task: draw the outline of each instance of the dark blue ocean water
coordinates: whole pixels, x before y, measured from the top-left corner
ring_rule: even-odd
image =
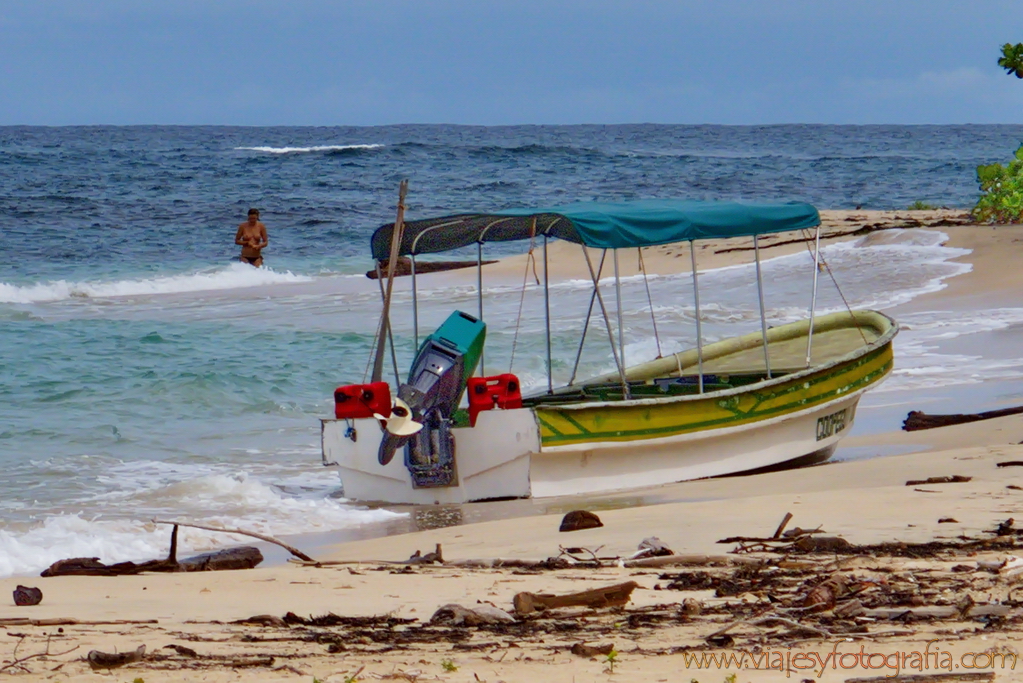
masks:
[[[290,269],[335,268],[338,257],[364,255],[366,234],[392,217],[397,184],[402,177],[410,179],[410,216],[581,201],[663,197],[703,199],[783,199],[809,201],[821,208],[903,209],[915,200],[948,207],[972,207],[978,193],[974,170],[976,165],[1009,158],[1023,136],[1023,126],[669,126],[665,125],[480,127],[411,125],[363,128],[107,127],[0,127],[0,281],[24,283],[44,278],[79,278],[98,273],[164,272],[233,257],[232,232],[250,206],[259,206],[271,231],[273,262]]]
[[[333,499],[337,475],[319,466],[319,418],[330,415],[332,389],[363,377],[379,308],[379,292],[360,273],[370,267],[367,242],[373,229],[393,219],[398,181],[409,178],[408,216],[415,217],[475,210],[653,197],[809,201],[821,208],[902,209],[915,201],[967,209],[976,199],[975,165],[1008,159],[1023,137],[1023,126],[544,126],[482,127],[426,125],[351,128],[129,127],[0,127],[0,469],[0,575],[35,570],[61,557],[97,555],[114,561],[162,555],[167,536],[144,523],[153,516],[180,516],[283,534],[363,524],[388,513],[354,509]],[[946,263],[955,254],[924,234],[899,243],[833,248],[830,259],[845,278],[853,305],[889,306],[905,293],[931,291],[963,267]],[[723,335],[757,325],[755,295],[732,274],[706,274],[705,331]],[[688,281],[667,277],[651,281],[659,323],[677,348],[692,341]],[[780,260],[769,267],[769,308],[780,320],[806,314],[805,284]],[[524,308],[519,356],[524,384],[542,382],[541,301],[532,290]],[[250,206],[259,208],[271,236],[264,270],[236,263],[235,229]],[[626,348],[632,359],[656,353],[644,288],[626,285]],[[561,284],[555,352],[574,350],[587,293]],[[493,323],[515,319],[520,299],[513,291],[488,290],[488,347],[510,348],[512,332]],[[424,295],[423,325],[443,319],[454,305],[475,311],[473,288],[446,285]],[[937,362],[919,340],[904,348],[905,380],[935,381]],[[394,328],[405,361],[412,346],[407,319]],[[197,531],[182,542],[197,549],[223,540]],[[595,351],[585,361],[591,371],[607,370],[608,359]],[[521,250],[521,245],[487,246],[488,255]],[[879,284],[887,299],[870,298]]]

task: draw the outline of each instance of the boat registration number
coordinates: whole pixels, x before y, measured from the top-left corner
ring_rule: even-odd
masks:
[[[847,409],[843,409],[834,413],[818,418],[816,428],[816,440],[819,441],[833,436],[844,430],[846,426]]]

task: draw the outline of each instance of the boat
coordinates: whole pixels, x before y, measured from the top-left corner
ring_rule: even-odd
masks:
[[[459,214],[405,221],[402,191],[396,222],[379,227],[370,241],[374,260],[385,265],[409,257],[416,356],[407,377],[393,387],[382,379],[383,360],[389,335],[392,276],[381,289],[383,301],[371,381],[337,388],[334,418],[322,419],[322,462],[338,469],[346,499],[403,504],[429,504],[602,493],[826,460],[853,426],[860,397],[891,373],[897,323],[880,311],[850,309],[817,315],[818,272],[829,272],[820,253],[820,217],[813,205],[797,202],[759,204],[665,199],[610,203],[589,202],[546,208]],[[548,386],[524,395],[517,376],[509,373],[487,377],[476,375],[486,343],[481,267],[477,269],[478,311],[454,311],[439,329],[419,340],[416,257],[475,245],[480,265],[485,243],[518,240],[542,244]],[[696,347],[627,366],[625,356],[618,252],[674,243],[689,243],[695,304]],[[552,365],[548,242],[557,239],[581,245],[593,286],[582,341],[593,317],[600,320],[616,366],[613,373],[555,386]],[[711,343],[702,340],[696,240],[752,237],[760,310],[760,331]],[[765,234],[800,231],[812,246],[814,270],[808,318],[796,322],[768,327],[765,313],[759,239]],[[609,251],[614,265],[615,312],[608,305],[600,274]]]

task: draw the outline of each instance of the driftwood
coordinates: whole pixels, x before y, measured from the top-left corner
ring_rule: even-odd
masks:
[[[145,572],[180,572],[228,570],[253,568],[262,562],[263,557],[258,548],[248,546],[225,549],[217,552],[203,554],[178,561],[176,556],[177,552],[177,537],[179,524],[175,523],[171,536],[170,550],[167,559],[147,561],[142,563],[124,562],[107,565],[94,558],[71,558],[55,562],[40,574],[44,577],[75,575],[106,576],[135,575]]]
[[[905,483],[906,486],[913,486],[930,484],[951,483],[963,483],[971,481],[972,477],[960,475],[952,475],[948,476],[932,477],[921,480],[910,480]]]
[[[906,675],[902,674],[894,678],[890,676],[865,677],[845,679],[845,683],[890,683],[895,680],[904,683],[943,683],[991,681],[995,679],[995,672],[965,672],[961,673],[923,674]]]
[[[425,273],[440,272],[477,266],[477,261],[421,261],[416,263],[416,274],[420,275]],[[395,277],[411,276],[411,260],[407,257],[400,257],[395,269]],[[381,261],[379,273],[383,277],[387,277],[389,273],[386,261]],[[366,278],[377,279],[379,271],[375,269],[366,272]],[[496,264],[496,260],[483,260],[482,265]]]
[[[629,600],[632,592],[638,585],[634,580],[610,586],[557,596],[550,594],[538,594],[527,592],[520,592],[514,596],[513,603],[516,613],[520,615],[528,615],[538,611],[567,607],[583,607],[596,608],[624,606]]]
[[[929,415],[920,411],[910,411],[902,426],[904,431],[912,431],[935,428],[984,420],[1018,414],[1023,414],[1023,406],[972,414]]]
[[[146,645],[140,645],[136,650],[122,653],[107,653],[97,650],[93,650],[88,653],[87,658],[91,668],[95,670],[100,669],[108,669],[117,668],[130,663],[141,661],[144,657],[146,649]]]
[[[54,618],[36,619],[17,617],[19,618],[0,618],[0,626],[20,626],[24,625],[39,626],[94,625],[123,625],[146,624],[155,624],[159,623],[157,619],[143,620],[108,620],[88,621],[80,620],[73,618]]]
[[[153,523],[158,524],[164,524],[194,528],[231,534],[244,535],[259,539],[279,546],[287,550],[296,557],[307,562],[316,562],[313,559],[299,550],[273,537],[255,532],[220,527],[216,527],[176,521],[157,520],[153,519]]]

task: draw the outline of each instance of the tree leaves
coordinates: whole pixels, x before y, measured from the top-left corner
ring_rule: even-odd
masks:
[[[1015,75],[1018,79],[1023,79],[1023,43],[1018,43],[1014,45],[1007,43],[1002,48],[1002,56],[998,61],[998,65],[1006,69],[1008,75]]]
[[[1006,166],[999,164],[977,166],[977,178],[983,194],[972,212],[974,219],[984,223],[1015,223],[1023,221],[1023,144],[1015,153],[1015,159]]]

